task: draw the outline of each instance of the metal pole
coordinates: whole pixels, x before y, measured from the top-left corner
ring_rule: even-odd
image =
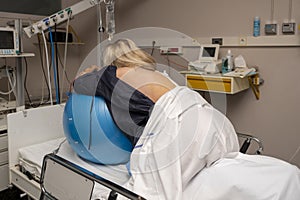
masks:
[[[17,57],[16,60],[16,68],[17,90],[16,105],[17,109],[20,108],[24,107],[25,108],[24,89],[24,81],[23,70],[22,61],[22,57]],[[16,19],[15,22],[15,29],[18,34],[19,48],[20,53],[24,52],[23,51],[21,39],[22,29],[22,23],[21,19]]]

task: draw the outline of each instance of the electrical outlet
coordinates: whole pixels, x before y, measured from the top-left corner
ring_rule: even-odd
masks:
[[[223,38],[212,38],[212,44],[217,44],[222,45],[223,43]]]
[[[294,23],[283,23],[282,26],[282,33],[285,34],[295,34],[295,30],[296,24]]]
[[[277,24],[265,24],[265,34],[268,35],[276,35],[277,33]]]
[[[243,46],[247,45],[247,37],[240,37],[239,40],[239,45]]]

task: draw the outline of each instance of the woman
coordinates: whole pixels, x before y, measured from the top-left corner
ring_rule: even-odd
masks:
[[[156,63],[153,57],[144,51],[140,49],[129,39],[121,39],[112,44],[108,45],[104,53],[104,63],[105,67],[102,68],[95,66],[88,68],[79,74],[74,83],[74,88],[75,92],[82,94],[94,96],[102,96],[105,100],[109,110],[116,124],[126,135],[134,146],[142,133],[150,115],[152,109],[156,101],[164,94],[172,89],[176,86],[172,81],[156,70]]]
[[[74,87],[76,92],[91,95],[98,95],[104,97],[115,122],[130,139],[134,147],[130,157],[130,179],[123,186],[147,199],[170,199],[174,200],[189,199],[271,199],[299,199],[300,173],[298,168],[282,161],[264,156],[246,155],[239,153],[239,146],[237,137],[233,126],[224,114],[218,111],[197,93],[184,86],[177,86],[165,76],[155,70],[155,62],[153,58],[143,51],[137,48],[131,40],[120,40],[107,47],[104,56],[104,63],[108,66],[101,69],[94,66],[82,72],[75,82]],[[108,196],[105,191],[103,195],[99,194],[97,198]]]
[[[186,87],[178,86],[161,73],[155,70],[156,63],[152,57],[140,49],[130,40],[119,40],[107,47],[104,53],[104,63],[107,67],[101,68],[94,66],[83,71],[75,81],[74,86],[75,91],[82,94],[100,96],[104,97],[111,114],[118,127],[128,136],[134,147],[130,159],[130,165],[129,169],[131,174],[127,187],[149,199],[182,199],[184,190],[193,178],[204,166],[209,166],[221,157],[235,157],[239,148],[235,132],[233,127],[226,117],[212,107],[196,92]]]

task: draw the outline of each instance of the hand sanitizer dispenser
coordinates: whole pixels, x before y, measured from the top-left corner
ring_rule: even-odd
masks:
[[[234,69],[233,60],[233,56],[230,49],[229,49],[226,56],[228,64],[227,65],[227,71],[232,71]]]

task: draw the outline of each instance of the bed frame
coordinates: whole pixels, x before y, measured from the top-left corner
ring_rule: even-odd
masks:
[[[74,185],[70,188],[66,187],[71,183],[81,183],[83,182],[87,184],[87,190],[93,188],[91,183],[97,182],[111,190],[109,199],[116,199],[118,193],[131,199],[144,199],[144,198],[116,184],[84,169],[56,155],[50,154],[45,156],[43,166],[40,183],[32,179],[20,171],[20,168],[18,164],[18,151],[20,148],[48,141],[54,139],[64,137],[62,120],[64,108],[64,105],[55,105],[38,108],[30,109],[9,114],[7,118],[8,128],[9,167],[10,184],[14,185],[29,195],[33,199],[42,199],[45,197],[52,199],[67,199],[61,191],[77,191],[73,188],[79,187],[82,188],[82,184],[80,186]],[[241,150],[244,154],[250,145],[251,141],[255,141],[259,147],[256,153],[260,154],[263,148],[260,141],[252,136],[238,133],[239,137],[246,139],[242,146]],[[51,178],[60,178],[66,174],[72,174],[65,180],[75,180],[73,181],[65,182],[61,179],[57,180]],[[59,187],[64,189],[60,191],[53,191],[54,190],[52,186],[58,183],[62,183]],[[62,171],[57,175],[48,175],[55,167],[59,168],[55,172]],[[90,195],[90,191],[86,191],[85,195]],[[58,192],[56,198],[54,194]],[[74,199],[73,197],[69,199]],[[79,199],[84,199],[83,197]]]
[[[45,155],[43,163],[41,178],[40,183],[31,179],[23,173],[20,170],[18,163],[18,149],[28,146],[48,141],[54,139],[60,138],[64,136],[63,132],[62,117],[63,117],[64,105],[56,105],[52,106],[49,106],[21,111],[14,113],[8,115],[8,130],[9,152],[9,171],[10,183],[23,191],[33,199],[89,199],[95,182],[97,182],[106,187],[110,190],[108,199],[116,199],[119,193],[120,194],[130,199],[138,199],[143,200],[144,198],[118,185],[76,165],[56,155],[52,154]],[[80,190],[76,190],[79,186]],[[70,196],[71,192],[73,196]]]
[[[28,194],[31,198],[35,199],[39,199],[40,193],[40,187],[39,183],[34,180],[30,180],[26,175],[21,172],[18,163],[18,149],[35,144],[41,143],[50,140],[58,138],[63,137],[62,117],[64,106],[62,105],[56,105],[54,106],[48,106],[44,107],[25,110],[10,114],[7,116],[8,132],[9,163],[9,182],[23,191]]]
[[[48,199],[64,199],[77,200],[90,199],[92,194],[95,182],[97,182],[104,186],[110,190],[109,194],[107,196],[108,200],[112,200],[117,199],[118,195],[119,194],[133,200],[144,200],[146,199],[138,195],[133,192],[126,189],[89,171],[85,170],[73,163],[61,157],[54,154],[47,154],[44,158],[42,171],[41,176],[41,188],[42,190],[40,199],[44,199],[45,196],[47,200]],[[77,193],[74,188],[80,188]]]

